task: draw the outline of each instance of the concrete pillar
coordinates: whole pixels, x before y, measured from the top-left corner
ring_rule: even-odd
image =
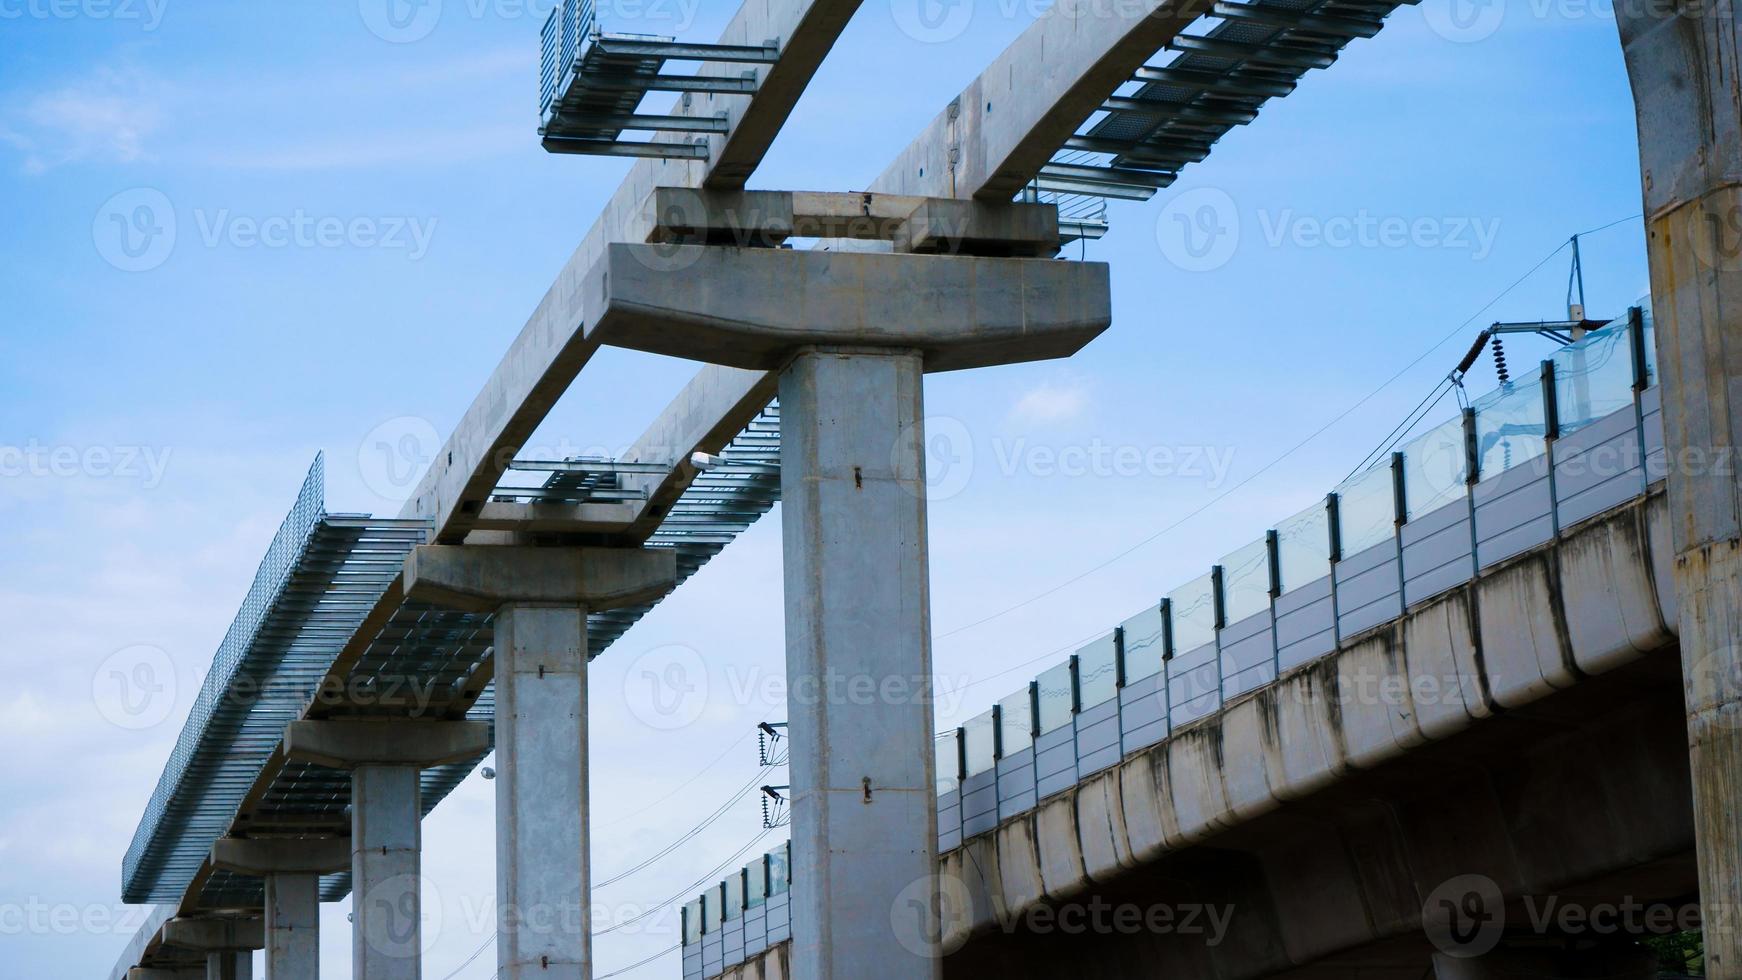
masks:
[[[414,765],[362,764],[352,770],[353,977],[357,980],[419,980],[421,969],[421,817],[420,768]]]
[[[409,597],[459,608],[494,612],[494,681],[496,689],[498,977],[504,980],[585,980],[591,973],[586,684],[588,611],[649,601],[675,586],[675,556],[668,550],[501,546],[435,546],[419,547],[408,557],[402,579]]]
[[[319,974],[319,884],[321,876],[351,868],[351,847],[344,838],[324,837],[320,838],[223,838],[213,843],[210,860],[215,867],[264,879],[264,927],[265,969],[267,980],[315,980]]]
[[[277,873],[267,875],[264,882],[265,966],[266,980],[317,980],[319,973],[319,876],[312,873]]]
[[[910,350],[807,349],[798,353],[779,378],[782,419],[781,466],[786,644],[793,808],[793,975],[813,980],[849,980],[874,974],[891,978],[940,977],[935,882],[937,861],[925,483],[922,434],[922,356]]]
[[[499,979],[584,980],[591,974],[586,682],[586,609],[578,604],[510,604],[503,606],[495,618],[496,768],[498,943]]]
[[[1742,978],[1742,939],[1735,910],[1742,909],[1742,767],[1742,526],[1742,506],[1733,454],[1742,443],[1742,108],[1735,89],[1742,7],[1727,3],[1619,4],[1615,8],[1637,112],[1653,305],[1663,398],[1670,512],[1689,737],[1707,977]]]
[[[252,980],[252,955],[250,951],[242,950],[214,950],[207,953],[206,980]]]

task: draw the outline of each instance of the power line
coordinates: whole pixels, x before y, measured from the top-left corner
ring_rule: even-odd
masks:
[[[1125,558],[1197,517],[1290,457],[1366,404],[1403,376],[1460,334],[1472,323],[1539,270],[1569,245],[1563,241],[1529,270],[1497,294],[1447,334],[1363,397],[1288,449],[1234,485],[1185,515],[1109,558],[1051,587],[988,615],[935,636],[933,640],[941,640],[971,630],[1052,595]],[[1614,221],[1579,235],[1589,235],[1640,216],[1636,215]]]
[[[748,794],[756,790],[773,767],[767,766],[761,768],[729,799],[695,827],[640,863],[594,885],[595,891],[624,880],[668,855],[695,837],[726,814],[731,808]]]
[[[681,948],[681,943],[667,947],[644,959],[628,966],[620,968],[611,972],[596,975],[594,980],[608,980],[608,978],[615,977],[655,961]]]
[[[770,829],[765,829],[741,848],[695,882],[681,889],[672,897],[650,906],[631,918],[619,922],[595,932],[594,937],[605,935],[645,919],[677,902],[681,901],[696,889],[701,887],[739,859],[770,833]]]

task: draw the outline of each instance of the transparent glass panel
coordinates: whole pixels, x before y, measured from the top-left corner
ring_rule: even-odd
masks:
[[[767,857],[769,869],[769,894],[776,895],[786,893],[790,887],[790,842],[768,853]]]
[[[1324,502],[1319,502],[1279,524],[1277,528],[1279,557],[1280,591],[1286,592],[1324,577],[1330,574],[1330,546],[1328,509]]]
[[[1039,721],[1038,730],[1042,733],[1053,731],[1070,722],[1074,708],[1070,666],[1068,662],[1045,671],[1037,676]]]
[[[684,934],[683,941],[686,946],[700,942],[702,934],[703,910],[703,901],[699,897],[684,906],[683,925]]]
[[[1124,671],[1127,683],[1159,673],[1162,664],[1164,632],[1159,603],[1129,618],[1122,623],[1124,654]]]
[[[972,775],[991,770],[996,765],[995,742],[996,734],[994,713],[989,710],[967,721],[964,725],[966,775]]]
[[[746,903],[748,907],[753,908],[765,904],[768,892],[767,867],[768,859],[766,855],[746,869]]]
[[[1033,715],[1029,692],[1026,688],[999,701],[1002,750],[1005,757],[1030,747],[1033,741]]]
[[[1629,322],[1621,318],[1554,354],[1557,414],[1560,434],[1567,435],[1614,412],[1633,407],[1632,356]]]
[[[1169,594],[1172,622],[1172,635],[1175,654],[1186,653],[1212,641],[1215,635],[1215,618],[1212,575],[1206,574]]]
[[[1077,650],[1079,709],[1085,709],[1109,701],[1117,695],[1118,686],[1116,641],[1113,634],[1109,634]]]
[[[1396,515],[1392,472],[1388,459],[1338,488],[1338,509],[1342,556],[1347,558],[1395,536]]]
[[[1533,373],[1526,378],[1516,379],[1474,402],[1478,446],[1479,476],[1486,480],[1545,452],[1544,410],[1540,375]]]
[[[1405,502],[1408,516],[1412,520],[1464,496],[1466,492],[1466,452],[1463,420],[1459,417],[1420,435],[1403,447],[1404,463]]]
[[[958,735],[954,730],[940,736],[935,740],[936,760],[936,787],[939,795],[954,791],[959,787],[959,776],[960,764]]]
[[[710,933],[718,931],[722,926],[723,888],[717,884],[704,893],[701,899],[703,910],[703,932]]]
[[[723,917],[727,920],[737,919],[741,916],[744,905],[744,874],[742,870],[722,882],[724,900]]]
[[[1229,553],[1220,561],[1223,571],[1224,611],[1226,623],[1231,624],[1268,610],[1270,599],[1270,575],[1268,549],[1264,540],[1260,540]]]

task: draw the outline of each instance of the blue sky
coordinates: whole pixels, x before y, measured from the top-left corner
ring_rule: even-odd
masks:
[[[545,5],[517,0],[430,0],[404,28],[383,19],[377,0],[254,4],[159,0],[0,0],[0,618],[11,682],[0,700],[0,959],[21,976],[88,977],[107,970],[128,934],[118,896],[119,861],[217,643],[314,453],[328,453],[329,510],[397,513],[408,475],[385,470],[373,447],[448,433],[625,171],[625,161],[545,155],[534,133],[536,43]],[[1074,360],[931,377],[927,413],[965,441],[951,492],[931,506],[934,659],[946,694],[939,725],[954,724],[1328,491],[1449,368],[1482,323],[1564,315],[1565,252],[1479,312],[1573,233],[1637,214],[1640,196],[1632,110],[1612,17],[1584,0],[1422,1],[1239,131],[1148,205],[1113,205],[1111,233],[1080,253],[1113,263],[1115,325]],[[755,773],[751,725],[782,713],[766,682],[782,676],[778,521],[764,521],[593,665],[595,873],[627,868],[694,825]],[[914,0],[867,0],[751,186],[858,190],[1034,16],[1028,3],[975,0],[943,32],[914,31]],[[446,977],[489,936],[492,860],[490,786],[474,776],[427,822],[425,864],[437,909],[424,975]],[[609,351],[594,361],[534,441],[551,449],[615,451],[630,442],[695,369],[680,361]],[[749,799],[682,849],[601,895],[616,910],[672,895],[755,836],[759,816]],[[1617,315],[1646,289],[1642,234],[1636,219],[1590,236],[1583,249],[1591,315]],[[636,709],[636,666],[677,648],[707,664],[709,694],[687,726],[655,728]],[[139,646],[162,652],[177,677],[151,726],[117,726],[99,690],[106,669]],[[618,0],[606,27],[713,39],[734,5],[714,0]],[[675,941],[669,917],[599,939],[599,972],[634,962]],[[130,256],[116,226],[146,200],[174,218],[174,247]],[[1169,461],[1137,472],[1076,472],[1057,463],[1124,448]],[[1208,206],[1228,237],[1206,270],[1179,235]],[[325,976],[348,976],[348,933],[342,904],[326,909]],[[488,948],[455,979],[484,980],[495,968]],[[1513,362],[1530,365],[1548,349],[1519,340]],[[674,976],[669,957],[628,976]]]

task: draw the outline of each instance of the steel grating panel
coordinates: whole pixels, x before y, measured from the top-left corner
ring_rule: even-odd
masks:
[[[224,638],[123,861],[123,897],[129,903],[176,901],[202,864],[213,841],[227,832],[235,809],[277,745],[285,724],[301,715],[336,654],[403,565],[404,555],[428,536],[426,522],[325,514],[324,507],[324,459],[317,456],[290,512],[271,543],[238,614]]]
[[[1253,122],[1265,101],[1288,95],[1308,69],[1328,67],[1352,39],[1377,35],[1389,13],[1411,0],[1263,0],[1239,3],[1224,1],[1211,4],[1193,26],[1211,24],[1208,30],[1196,35],[1179,34],[1165,49],[1173,55],[1166,63],[1142,69],[1109,98],[1043,168],[1024,193],[1027,199],[1059,205],[1062,227],[1066,215],[1085,215],[1080,237],[1099,237],[1106,229],[1104,199],[1148,200],[1188,164],[1204,160],[1215,143],[1233,128]]]
[[[272,757],[287,723],[302,717],[316,696],[343,715],[437,715],[493,722],[494,696],[486,678],[493,639],[492,616],[401,601],[338,683],[327,680],[339,655],[401,571],[407,553],[430,537],[428,523],[324,513],[322,460],[318,458],[268,552],[149,805],[122,871],[126,901],[180,902],[203,866],[213,841],[231,832],[346,834],[349,827],[350,776],[342,770],[285,762],[239,824],[239,810]],[[772,403],[723,449],[721,464],[700,473],[677,499],[645,545],[675,550],[680,584],[768,511],[779,498],[779,410]],[[541,500],[622,499],[610,461],[567,461],[528,496]],[[212,870],[194,898],[200,907],[258,907],[264,897],[259,879]],[[651,603],[589,615],[589,653],[596,658],[653,607]],[[429,769],[422,774],[423,812],[431,812],[482,759]],[[322,899],[337,900],[349,892],[349,874],[323,877]]]

